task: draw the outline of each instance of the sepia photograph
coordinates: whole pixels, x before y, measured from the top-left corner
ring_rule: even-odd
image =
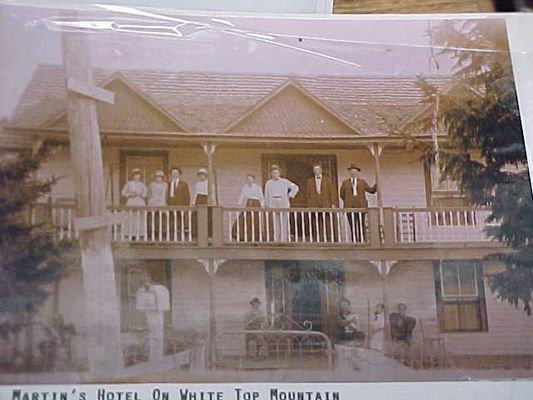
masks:
[[[366,382],[533,378],[533,197],[505,20],[501,18],[430,18],[238,17],[180,14],[176,11],[97,5],[78,10],[2,5],[0,13],[0,383],[295,382]]]

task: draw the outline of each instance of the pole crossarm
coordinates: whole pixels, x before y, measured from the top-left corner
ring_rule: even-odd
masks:
[[[114,93],[110,91],[82,81],[75,78],[67,78],[67,89],[78,94],[91,99],[109,104],[114,104]]]
[[[73,219],[75,229],[79,231],[91,230],[108,227],[120,223],[121,219],[120,215],[115,215],[108,213],[109,214],[94,216],[81,217]]]

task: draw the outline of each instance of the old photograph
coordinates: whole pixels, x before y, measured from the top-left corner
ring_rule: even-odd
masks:
[[[533,200],[505,20],[497,18],[450,19],[300,18],[191,16],[162,10],[96,5],[77,11],[5,5],[0,8],[0,120],[0,383],[183,382],[358,382],[520,378],[533,378]]]

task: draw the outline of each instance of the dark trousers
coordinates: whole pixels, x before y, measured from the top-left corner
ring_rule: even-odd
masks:
[[[364,213],[356,212],[351,212],[346,214],[350,227],[351,237],[350,235],[350,240],[356,243],[361,243],[365,241],[366,234],[365,229],[366,217]]]
[[[262,228],[261,224],[261,220],[259,216],[260,210],[260,204],[259,200],[253,199],[248,199],[246,203],[246,208],[254,208],[254,211],[244,211],[240,213],[232,228],[232,237],[238,241],[259,241],[260,238],[265,236],[260,234]]]

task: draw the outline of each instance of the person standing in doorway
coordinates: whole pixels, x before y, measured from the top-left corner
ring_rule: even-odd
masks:
[[[337,193],[333,186],[329,177],[323,174],[321,163],[315,162],[313,165],[313,176],[308,179],[307,184],[307,207],[323,209],[336,208],[338,205]],[[336,223],[334,216],[332,217],[331,212],[322,210],[311,214],[312,217],[308,227],[307,232],[308,237],[314,241],[335,241]]]
[[[266,182],[265,189],[265,207],[273,209],[286,209],[290,208],[290,199],[294,198],[298,193],[299,189],[298,185],[287,179],[281,177],[281,171],[278,165],[273,165],[270,170],[271,178]],[[284,242],[288,240],[289,236],[289,213],[286,211],[273,211],[271,228],[273,232],[270,236],[275,242]]]
[[[360,211],[353,211],[346,214],[351,231],[351,239],[356,243],[363,243],[365,240],[365,216],[366,211],[364,209],[368,208],[368,202],[366,196],[366,192],[373,194],[378,190],[376,185],[370,186],[364,179],[360,178],[361,169],[352,163],[348,169],[350,177],[343,182],[340,189],[340,197],[343,201],[343,207],[346,209],[361,209]]]

